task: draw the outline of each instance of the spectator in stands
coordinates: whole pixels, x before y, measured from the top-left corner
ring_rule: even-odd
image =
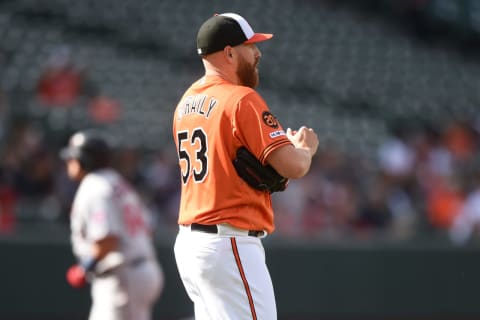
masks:
[[[27,120],[19,120],[12,123],[9,131],[5,139],[5,143],[1,155],[1,168],[4,174],[4,179],[13,190],[14,195],[13,198],[17,200],[16,204],[21,204],[22,212],[33,218],[39,218],[37,217],[45,218],[44,213],[50,217],[58,213],[55,208],[49,206],[55,203],[55,187],[56,163],[54,160],[52,149],[47,148],[43,130]]]
[[[410,128],[405,124],[409,122],[399,119],[390,125],[390,133],[380,146],[378,150],[378,164],[381,171],[396,182],[401,183],[406,180],[410,179],[414,169],[415,153],[410,144],[409,145],[409,140],[412,133]]]
[[[101,92],[101,91],[88,75],[85,69],[76,64],[72,56],[70,48],[65,45],[54,48],[38,81],[37,88],[37,97],[41,104],[51,107],[56,107],[67,108],[80,103],[84,104],[92,121],[99,124],[105,124],[117,121],[120,116],[120,103],[115,99]]]
[[[17,202],[17,194],[14,188],[12,183],[8,180],[8,176],[4,169],[0,167],[0,233],[9,233],[13,231],[16,223],[15,210]]]
[[[77,66],[73,61],[70,48],[66,46],[59,46],[54,49],[48,59],[45,69],[42,73],[38,81],[37,88],[37,96],[41,103],[47,106],[54,107],[69,107],[75,104],[81,96],[97,96],[97,90],[93,84],[86,75],[86,71]]]
[[[392,221],[393,216],[389,204],[389,197],[392,193],[389,187],[388,180],[380,171],[374,178],[372,182],[364,192],[364,200],[359,209],[360,213],[358,218],[355,223],[360,230],[373,231],[371,230],[386,228],[390,226]]]
[[[449,230],[450,237],[455,244],[460,245],[464,245],[476,235],[478,236],[480,229],[480,166],[479,168],[480,163],[477,161],[475,164],[475,172],[472,176],[474,182],[472,188],[468,194],[465,201],[459,210],[458,215],[456,215],[455,219]]]
[[[316,181],[310,184],[310,198],[304,213],[304,227],[308,234],[313,235],[322,233],[328,237],[344,237],[352,234],[354,222],[358,213],[358,189],[356,173],[353,164],[344,152],[342,152],[333,145],[326,145],[318,154],[315,158],[314,168],[311,172]],[[356,159],[356,166],[361,167],[361,160]]]
[[[5,136],[1,156],[1,163],[9,177],[9,181],[17,181],[19,175],[23,169],[22,165],[39,149],[43,146],[43,134],[42,130],[33,125],[29,120],[16,120],[11,123],[8,131]],[[22,187],[20,186],[16,185],[17,190]]]
[[[8,121],[7,117],[8,111],[8,105],[5,93],[0,90],[0,141],[2,142],[0,145],[0,219],[0,233],[5,232],[10,232],[13,230],[15,222],[14,210],[15,210],[17,194],[14,188],[14,182],[10,173],[5,163],[6,146],[5,141],[5,136],[8,126]]]
[[[158,150],[149,160],[143,171],[145,185],[151,204],[161,216],[158,217],[159,222],[172,227],[177,226],[178,211],[180,192],[180,185],[178,182],[178,178],[176,169],[178,165],[177,163],[177,159],[174,154],[170,154],[163,150]]]
[[[123,146],[117,150],[115,159],[114,160],[114,166],[120,174],[128,180],[131,184],[136,185],[140,185],[144,184],[144,177],[141,171],[140,163],[142,159],[141,156],[140,151],[136,148],[132,146]]]
[[[475,150],[475,136],[473,128],[471,124],[467,121],[455,119],[448,123],[444,131],[444,142],[447,148],[451,153],[456,161],[461,163],[469,160],[473,157]]]
[[[114,122],[119,119],[121,107],[119,102],[117,100],[105,95],[100,95],[91,99],[88,104],[88,111],[91,119],[95,122],[101,124],[105,124]]]
[[[281,197],[272,195],[272,202],[277,214],[276,218],[277,232],[288,237],[340,238],[352,234],[358,212],[359,195],[358,190],[358,178],[354,166],[361,167],[360,161],[356,159],[355,165],[345,154],[332,145],[325,144],[323,150],[320,150],[312,160],[311,171],[300,181],[291,181],[288,188]]]
[[[443,230],[449,228],[459,205],[463,202],[463,197],[461,185],[454,167],[454,159],[451,152],[446,146],[442,137],[442,128],[438,128],[428,123],[423,123],[422,127],[418,129],[413,140],[412,145],[415,151],[415,177],[416,189],[415,194],[421,194],[422,198],[425,215],[425,221],[428,227],[434,230]]]
[[[274,210],[276,213],[275,219],[276,223],[276,234],[289,237],[297,237],[305,235],[304,216],[307,206],[310,202],[311,192],[315,187],[310,187],[310,183],[304,180],[314,180],[306,177],[302,180],[294,180],[290,181],[287,189],[282,194],[278,193],[272,193],[272,203]],[[318,218],[321,219],[321,213],[317,211]],[[318,231],[319,229],[318,224],[314,224]],[[313,164],[310,173],[311,173],[314,168]]]
[[[41,146],[33,151],[28,158],[23,161],[21,169],[17,177],[17,188],[20,194],[27,197],[32,197],[41,198],[51,194],[54,189],[54,177],[55,173],[54,160],[52,154],[52,152],[43,146]]]
[[[410,233],[416,218],[415,201],[414,197],[415,191],[415,167],[416,155],[415,150],[412,145],[417,127],[408,119],[395,119],[390,125],[390,131],[387,137],[379,147],[377,155],[377,163],[378,169],[377,176],[369,187],[366,194],[366,201],[362,210],[362,218],[361,223],[376,227],[391,227],[392,232],[400,236],[404,236]]]

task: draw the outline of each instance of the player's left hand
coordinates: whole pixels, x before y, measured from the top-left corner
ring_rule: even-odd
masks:
[[[79,265],[77,264],[72,266],[67,270],[66,277],[67,281],[72,287],[77,288],[81,288],[85,286],[87,283],[86,274],[85,270]]]
[[[293,143],[296,148],[307,150],[312,157],[316,152],[319,145],[319,140],[317,135],[312,128],[308,128],[305,126],[303,126],[297,130],[293,130],[287,127],[286,135],[289,140]]]

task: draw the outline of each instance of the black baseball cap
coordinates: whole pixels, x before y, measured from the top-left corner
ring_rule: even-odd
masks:
[[[81,158],[85,153],[98,154],[108,153],[110,151],[110,147],[105,139],[97,133],[93,131],[79,131],[71,136],[69,140],[68,146],[61,149],[59,155],[62,160],[77,159]]]
[[[260,33],[255,33],[246,20],[240,15],[233,13],[225,13],[221,14],[216,14],[203,23],[198,32],[197,37],[197,53],[200,55],[204,55],[216,52],[222,50],[227,46],[236,46],[245,43],[253,43],[265,41],[272,38],[274,34]]]

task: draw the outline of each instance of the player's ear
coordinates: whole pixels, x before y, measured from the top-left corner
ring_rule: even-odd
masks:
[[[227,60],[232,61],[233,61],[233,55],[234,57],[233,51],[233,47],[229,46],[226,46],[224,49],[224,55],[226,56]]]

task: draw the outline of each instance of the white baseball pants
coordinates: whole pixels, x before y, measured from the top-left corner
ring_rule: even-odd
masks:
[[[207,233],[199,231],[193,231],[187,226],[180,226],[174,249],[178,270],[188,295],[194,304],[195,320],[277,320],[276,306],[273,287],[270,275],[265,262],[265,252],[260,238],[245,235],[244,231],[238,232],[233,228],[221,228],[218,234]]]

